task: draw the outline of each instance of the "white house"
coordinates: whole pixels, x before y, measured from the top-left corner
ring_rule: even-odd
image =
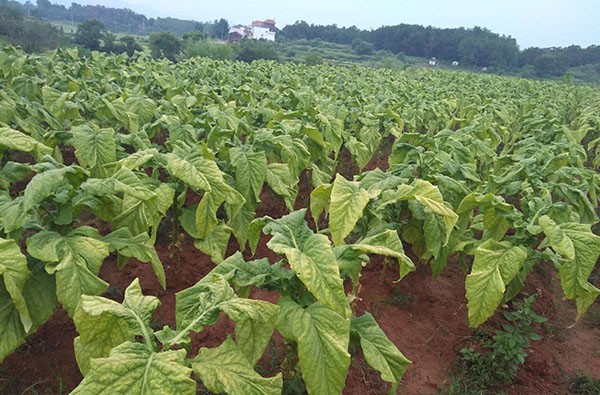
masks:
[[[264,39],[268,41],[275,41],[275,37],[276,33],[271,31],[270,30],[269,28],[260,26],[255,26],[253,25],[251,29],[252,33],[251,38],[256,39]]]
[[[229,29],[229,41],[236,42],[244,38],[258,39],[263,39],[269,41],[275,41],[275,38],[277,30],[274,19],[269,19],[262,21],[253,21],[251,26],[237,25],[234,26]]]
[[[275,21],[271,19],[268,19],[264,21],[253,21],[251,28],[251,38],[256,39],[264,39],[270,41],[275,41],[275,37],[277,29],[275,26]]]

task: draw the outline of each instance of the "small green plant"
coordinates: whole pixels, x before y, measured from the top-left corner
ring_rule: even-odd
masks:
[[[569,392],[576,395],[591,395],[600,393],[600,380],[596,379],[586,376],[577,375],[570,380]]]
[[[481,331],[476,334],[477,347],[468,347],[461,350],[461,360],[460,365],[462,372],[461,382],[476,391],[504,386],[513,382],[517,375],[519,367],[524,364],[527,354],[526,350],[530,345],[530,340],[539,340],[543,337],[535,332],[534,324],[544,322],[548,320],[534,312],[531,306],[535,300],[535,294],[514,302],[512,311],[504,312],[504,317],[509,323],[502,325],[502,330],[497,330],[491,338]]]

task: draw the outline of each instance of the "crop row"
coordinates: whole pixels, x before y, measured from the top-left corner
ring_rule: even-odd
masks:
[[[566,297],[575,300],[580,317],[600,293],[588,280],[600,254],[600,239],[590,228],[597,223],[600,153],[600,93],[590,88],[431,70],[388,71],[363,68],[312,67],[264,62],[248,64],[192,59],[180,63],[98,54],[83,59],[72,49],[28,57],[12,47],[0,52],[0,242],[0,361],[11,353],[62,306],[74,320],[79,336],[73,341],[78,363],[85,378],[73,393],[131,392],[195,394],[196,376],[210,391],[233,393],[281,393],[283,374],[266,379],[253,370],[276,330],[297,353],[297,368],[310,394],[341,393],[350,363],[349,342],[359,342],[367,362],[395,387],[410,363],[384,334],[370,314],[355,315],[353,301],[360,291],[360,272],[374,253],[397,261],[400,280],[408,281],[416,263],[429,265],[435,277],[442,275],[448,261],[458,262],[468,274],[465,281],[469,324],[476,328],[494,314],[498,306],[518,295],[535,264],[555,265]],[[176,326],[154,330],[150,324],[159,299],[144,294],[137,280],[130,285],[121,304],[101,296],[110,285],[97,275],[109,254],[116,254],[121,268],[132,258],[151,264],[163,288],[168,280],[154,245],[162,242],[169,225],[175,245],[182,231],[217,264],[211,273],[177,295]],[[203,348],[192,356],[190,334],[217,322],[222,312],[236,323],[234,335],[217,348]],[[255,217],[265,187],[281,198],[290,213],[280,218]],[[281,259],[272,265],[265,259],[246,261],[241,252],[254,252],[262,234],[270,236],[267,247]],[[248,298],[252,287],[278,292],[277,304]],[[298,190],[303,177],[311,182],[310,204]],[[226,256],[233,237],[241,251]]]

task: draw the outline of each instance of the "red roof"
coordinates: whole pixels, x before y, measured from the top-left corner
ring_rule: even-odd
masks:
[[[253,21],[252,25],[254,26],[271,27],[275,27],[275,23],[277,23],[272,19],[266,19],[268,20],[260,21]]]

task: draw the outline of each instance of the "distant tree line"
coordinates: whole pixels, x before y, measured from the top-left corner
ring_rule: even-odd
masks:
[[[320,25],[310,24],[304,21],[298,21],[292,25],[285,26],[278,34],[278,38],[291,40],[304,39],[315,39],[342,44],[350,44],[357,54],[367,54],[372,50],[384,50],[397,54],[402,53],[406,55],[429,58],[434,57],[447,62],[458,61],[463,65],[479,67],[490,67],[500,70],[514,70],[525,67],[530,68],[535,76],[546,77],[563,75],[568,68],[592,64],[600,64],[600,46],[594,45],[584,49],[576,45],[565,48],[541,48],[533,47],[520,51],[515,39],[509,36],[499,35],[485,28],[475,27],[470,29],[462,28],[443,29],[427,26],[404,24],[392,26],[383,26],[374,30],[360,30],[356,26],[340,27],[336,25]]]
[[[163,18],[150,18],[126,8],[115,8],[98,5],[81,5],[74,2],[68,7],[52,3],[48,0],[36,0],[35,4],[29,1],[23,4],[19,2],[10,0],[0,0],[0,4],[10,5],[25,15],[49,21],[70,21],[74,23],[81,23],[93,19],[100,21],[108,30],[117,33],[148,35],[154,32],[169,31],[179,37],[189,31],[198,30],[213,38],[227,38],[229,27],[228,22],[223,18],[210,22],[200,22],[167,17]]]
[[[594,74],[600,74],[600,46],[594,45],[585,48],[575,45],[564,48],[540,48],[534,47],[520,50],[515,39],[509,36],[500,35],[482,27],[446,29],[407,24],[385,26],[372,30],[362,30],[355,26],[319,25],[299,21],[291,25],[287,25],[278,32],[278,41],[305,39],[350,45],[357,55],[370,55],[376,51],[388,52],[397,56],[435,57],[439,60],[447,63],[458,61],[462,66],[483,68],[488,67],[490,71],[517,73],[527,77],[551,77],[562,76],[570,69],[584,66]],[[24,4],[13,0],[0,0],[0,40],[19,45],[29,52],[55,48],[68,43],[68,37],[59,29],[42,21],[70,21],[81,24],[94,20],[102,26],[94,40],[86,42],[86,30],[95,24],[83,25],[75,39],[75,43],[89,49],[110,52],[125,52],[132,53],[139,48],[131,36],[116,39],[115,33],[154,35],[152,42],[171,42],[177,51],[164,53],[165,57],[187,56],[207,54],[212,57],[223,59],[277,58],[275,47],[249,42],[242,46],[222,47],[215,46],[205,39],[210,38],[226,39],[228,35],[229,23],[223,18],[209,22],[201,22],[171,18],[148,18],[129,9],[120,9],[96,5],[80,5],[74,2],[68,7],[45,0],[28,1]],[[164,32],[170,32],[174,37],[165,38]]]
[[[14,45],[21,46],[26,52],[37,52],[49,49],[53,49],[65,45],[68,40],[65,34],[58,28],[35,18],[29,17],[23,11],[20,3],[10,1],[0,0],[0,39]]]

